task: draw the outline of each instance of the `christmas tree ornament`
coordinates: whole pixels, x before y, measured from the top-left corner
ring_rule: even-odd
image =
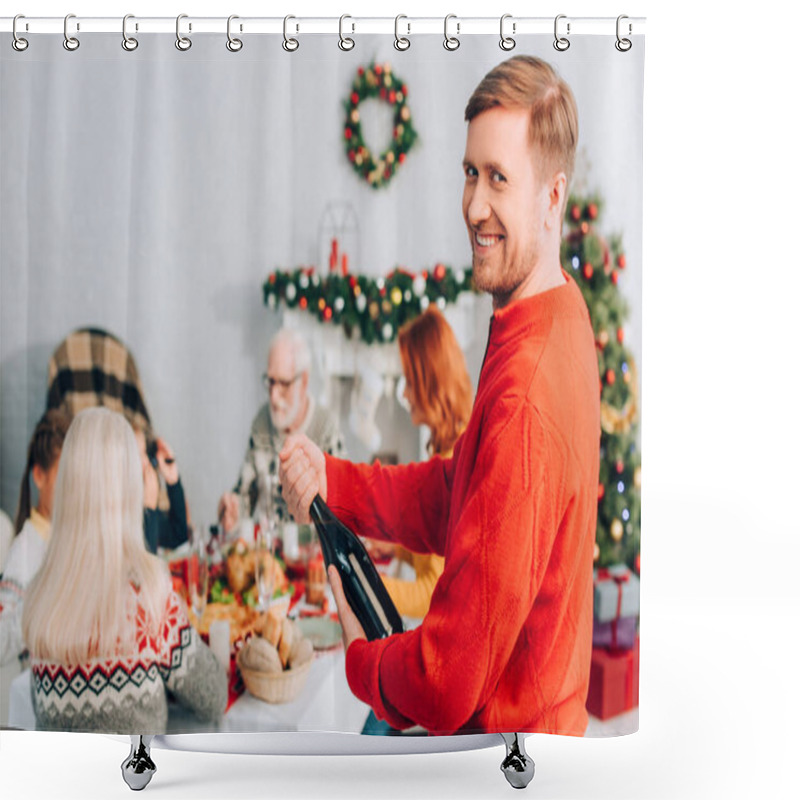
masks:
[[[616,337],[619,344],[623,344],[624,340],[624,332],[623,328],[618,328],[616,333]]]
[[[303,310],[307,309],[308,303],[307,299],[305,296],[301,297],[300,298],[299,303],[299,307]]]
[[[594,272],[593,267],[590,263],[585,263],[583,272],[586,279],[589,280],[592,278]]]
[[[617,542],[621,541],[624,531],[622,523],[619,519],[615,518],[612,522],[610,527],[610,531],[612,539]]]
[[[615,384],[616,379],[616,375],[613,369],[609,368],[605,374],[605,378],[607,385],[612,386]]]

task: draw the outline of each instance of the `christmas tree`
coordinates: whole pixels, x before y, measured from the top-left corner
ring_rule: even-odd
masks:
[[[629,313],[628,306],[618,288],[618,281],[627,264],[619,237],[602,238],[596,229],[602,207],[600,199],[571,197],[567,206],[566,223],[569,229],[562,242],[561,257],[563,268],[576,279],[589,310],[597,349],[600,380],[601,414],[600,469],[595,564],[600,567],[623,562],[638,572],[639,562],[641,503],[641,460],[638,441],[638,379],[632,354],[625,344],[624,325]]]

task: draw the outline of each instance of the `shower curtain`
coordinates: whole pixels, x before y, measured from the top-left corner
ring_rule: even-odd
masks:
[[[501,50],[497,36],[416,35],[407,48],[391,34],[343,35],[261,34],[195,34],[179,25],[178,34],[139,34],[136,47],[111,33],[29,34],[25,50],[3,45],[0,78],[0,507],[14,518],[32,434],[49,401],[55,349],[79,329],[110,334],[134,357],[155,440],[167,441],[180,467],[191,541],[158,553],[170,570],[178,617],[167,660],[47,665],[22,641],[2,657],[17,672],[2,703],[12,727],[91,730],[107,698],[136,706],[143,686],[170,688],[167,723],[152,732],[327,730],[398,735],[517,730],[604,736],[638,729],[638,593],[641,466],[638,391],[641,356],[643,36],[627,51],[613,34],[573,37],[565,49],[550,35],[515,35]],[[340,449],[352,463],[382,467],[331,467],[331,499],[360,535],[382,537],[405,464],[424,464],[425,492],[441,486],[430,508],[422,486],[401,489],[419,500],[403,511],[412,537],[404,544],[444,555],[444,569],[426,616],[406,617],[406,633],[375,643],[341,643],[342,619],[328,587],[313,601],[314,534],[283,515],[274,519],[279,587],[265,605],[248,587],[234,591],[231,559],[256,553],[265,519],[248,508],[233,531],[212,539],[222,494],[240,487],[259,412],[269,405],[267,346],[281,327],[298,332],[309,345],[308,396],[337,426]],[[476,409],[451,460],[428,459],[429,429],[418,429],[404,404],[404,369],[396,341],[401,328],[432,307],[441,311],[458,339],[473,388]],[[465,108],[484,77],[508,60],[562,80],[573,96],[579,137],[567,167],[535,140],[514,140],[515,101],[492,102],[465,122]],[[169,675],[180,673],[184,653],[213,657],[226,676],[224,712],[209,723],[183,705]],[[282,688],[249,671],[243,655],[255,640],[268,640],[266,616],[310,642],[311,658],[295,668],[282,658]],[[20,531],[2,568],[3,626],[19,625],[33,570]],[[69,378],[113,395],[115,369],[89,348],[68,365]],[[544,261],[543,251],[558,260],[554,282],[526,295],[502,276]],[[531,349],[530,370],[505,372],[504,336]],[[595,438],[580,456],[568,438],[582,425]],[[408,566],[384,554],[378,568],[414,578]],[[200,603],[192,594],[199,566],[210,570]],[[122,714],[102,729],[135,734]],[[347,486],[376,492],[367,510]],[[539,357],[554,370],[537,382]],[[211,632],[214,621],[224,621],[225,642]],[[564,364],[582,358],[579,380]],[[529,145],[531,161],[518,159],[521,144]]]

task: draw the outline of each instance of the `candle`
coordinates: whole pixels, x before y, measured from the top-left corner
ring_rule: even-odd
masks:
[[[209,633],[209,648],[228,674],[230,667],[230,622],[227,620],[216,620],[210,624]]]
[[[346,253],[342,255],[341,271],[343,276],[348,276],[348,257]]]

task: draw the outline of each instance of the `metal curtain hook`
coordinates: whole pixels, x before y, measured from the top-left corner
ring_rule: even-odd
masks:
[[[341,50],[345,51],[349,51],[353,49],[355,45],[354,40],[350,37],[344,37],[343,32],[343,24],[345,19],[352,19],[351,15],[345,14],[340,17],[339,24],[339,41],[338,45]],[[355,29],[355,24],[351,22],[352,26],[352,33]]]
[[[409,38],[399,36],[399,21],[402,19],[407,19],[407,15],[398,15],[395,19],[395,36],[394,47],[399,51],[405,51],[412,45]],[[407,23],[407,33],[410,34],[410,23]]]
[[[232,37],[231,28],[231,24],[234,19],[239,19],[238,15],[232,15],[228,17],[227,24],[227,38],[226,47],[231,52],[237,52],[241,50],[243,46],[243,43],[241,39]]]
[[[458,49],[460,45],[460,40],[456,37],[460,32],[460,23],[456,22],[456,36],[450,36],[448,30],[450,19],[457,19],[456,14],[449,14],[445,16],[444,25],[444,40],[443,45],[445,49],[452,52]]]
[[[564,14],[560,14],[555,17],[554,28],[554,48],[560,52],[566,51],[570,46],[570,40],[567,38],[559,35],[559,20],[568,18]],[[570,31],[570,23],[567,21],[566,30],[566,34],[569,35]]]
[[[13,37],[12,42],[12,46],[18,53],[26,50],[29,44],[28,40],[19,36],[17,30],[17,20],[26,18],[24,15],[18,14],[13,18],[12,29],[12,33]]]
[[[283,48],[288,52],[293,52],[299,48],[299,41],[295,38],[290,38],[288,35],[288,21],[296,19],[293,15],[288,15],[284,18],[283,33],[284,40],[282,44]]]
[[[509,51],[513,49],[516,45],[515,39],[509,36],[505,36],[504,29],[505,20],[513,18],[511,14],[503,14],[500,20],[500,41],[499,45],[502,50]],[[516,24],[512,22],[512,33],[516,33]]]
[[[627,38],[621,38],[620,34],[621,22],[622,20],[629,19],[627,15],[621,15],[617,18],[616,25],[616,37],[615,48],[621,52],[626,52],[630,50],[632,46],[631,40]],[[628,33],[632,34],[632,27],[630,23],[628,23]]]
[[[74,14],[66,14],[64,21],[64,39],[63,46],[66,50],[71,51],[77,50],[80,44],[79,40],[75,37],[69,36],[68,31],[68,20],[77,16]],[[79,26],[77,28],[79,31]]]
[[[176,38],[175,47],[181,51],[186,51],[192,47],[192,41],[190,38],[182,36],[180,30],[180,24],[182,19],[188,18],[188,14],[179,14],[176,19]],[[191,24],[189,28],[191,31]]]
[[[122,41],[121,45],[123,49],[129,52],[136,50],[139,44],[138,39],[128,36],[127,31],[127,21],[134,18],[133,14],[128,14],[123,17],[122,26]]]

